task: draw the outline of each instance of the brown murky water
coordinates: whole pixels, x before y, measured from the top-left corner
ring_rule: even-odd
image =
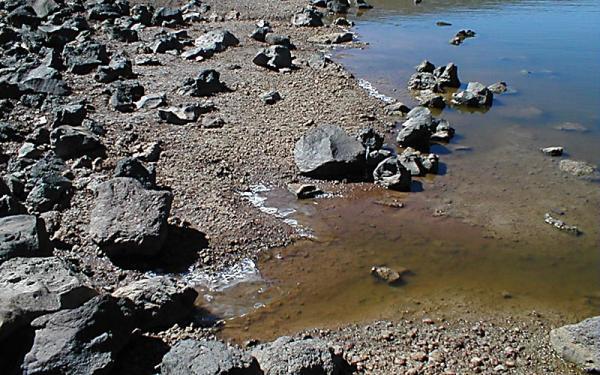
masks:
[[[600,38],[593,40],[583,37],[600,33],[593,25],[594,16],[600,15],[600,3],[592,1],[430,1],[415,9],[411,2],[372,1],[377,10],[360,15],[357,32],[371,44],[365,51],[347,50],[337,54],[358,77],[371,81],[382,93],[415,105],[405,86],[414,66],[426,57],[438,64],[456,61],[462,81],[478,80],[487,84],[506,79],[514,92],[496,98],[493,107],[485,113],[468,113],[449,108],[438,115],[448,119],[458,132],[450,144],[434,146],[443,163],[440,175],[419,179],[412,194],[403,194],[357,185],[341,197],[298,202],[288,193],[277,189],[260,193],[266,206],[293,210],[283,215],[314,231],[314,237],[264,255],[257,264],[263,280],[254,279],[216,292],[206,291],[206,307],[227,320],[222,335],[234,340],[256,338],[264,340],[306,328],[326,327],[381,318],[394,318],[407,311],[433,311],[444,316],[459,316],[467,311],[482,315],[512,316],[537,311],[557,316],[559,321],[572,321],[600,313],[600,184],[566,175],[558,170],[558,158],[545,157],[538,149],[553,145],[565,146],[568,158],[600,163],[600,123],[598,113],[600,101]],[[369,271],[375,264],[412,270],[402,285],[392,287],[373,278]],[[582,229],[584,235],[576,236],[561,232],[542,221],[546,211]],[[452,33],[465,27],[474,28],[479,35],[458,48],[447,43]],[[577,122],[588,130],[584,132],[563,132],[554,127],[567,122]],[[376,202],[402,200],[404,208],[387,207]],[[436,28],[436,20],[452,21],[453,28]]]

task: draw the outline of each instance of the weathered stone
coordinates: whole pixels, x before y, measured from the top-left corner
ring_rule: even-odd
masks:
[[[106,49],[104,45],[88,41],[80,43],[73,43],[67,44],[64,48],[62,55],[65,66],[67,67],[69,71],[75,74],[86,74],[91,72],[99,66],[108,64],[109,60]]]
[[[42,65],[29,71],[19,83],[18,86],[21,93],[37,93],[64,96],[71,94],[71,90],[63,80],[60,74],[56,69]]]
[[[9,216],[18,215],[22,215],[27,213],[26,207],[20,203],[17,199],[10,195],[0,195],[0,218]],[[0,232],[2,232],[2,229],[0,229]]]
[[[98,136],[87,129],[82,127],[75,127],[67,125],[62,125],[53,130],[50,134],[50,141],[54,151],[58,156],[64,159],[68,159],[88,154],[94,154],[102,151],[104,147]]]
[[[221,116],[215,115],[207,115],[202,118],[202,127],[205,128],[210,129],[221,128],[225,125],[225,121]]]
[[[292,68],[292,58],[290,50],[284,46],[276,45],[264,49],[255,56],[253,60],[254,64],[271,69],[277,70],[285,68]]]
[[[32,215],[16,215],[0,218],[0,263],[12,258],[19,257],[26,257],[47,256],[51,255],[51,248],[46,230],[42,221]]]
[[[202,35],[195,40],[195,44],[196,48],[201,48],[207,51],[212,51],[212,54],[225,51],[229,47],[236,46],[239,44],[239,40],[230,32],[227,30],[213,30]]]
[[[118,54],[112,57],[108,66],[101,66],[97,68],[97,71],[94,77],[95,80],[102,83],[109,83],[114,81],[118,79],[125,79],[134,78],[135,76],[132,70],[132,62],[127,58],[124,55]]]
[[[546,213],[544,216],[544,222],[551,225],[556,228],[562,231],[564,231],[575,235],[579,235],[582,234],[581,230],[577,227],[576,226],[568,225],[563,221],[559,219],[554,218],[550,213]]]
[[[376,184],[380,185],[388,189],[402,191],[410,191],[411,189],[412,179],[411,174],[402,164],[401,165],[396,157],[389,157],[380,163],[375,169],[373,173],[373,178]]]
[[[593,165],[586,162],[567,159],[560,161],[559,165],[560,171],[566,172],[575,176],[588,176],[596,173],[596,166]]]
[[[72,184],[70,180],[57,173],[50,173],[35,180],[33,187],[27,196],[26,203],[34,212],[44,212],[53,210],[58,207],[62,207],[67,204],[72,194]]]
[[[192,287],[180,284],[175,279],[165,276],[152,277],[152,278],[135,281],[127,285],[116,290],[112,295],[116,297],[129,299],[134,303],[136,320],[139,326],[146,329],[152,328],[169,327],[187,317],[191,314],[194,308],[194,303],[198,293]]]
[[[291,21],[294,26],[315,27],[323,26],[323,14],[315,9],[311,7],[307,7],[293,16]]]
[[[150,47],[153,53],[165,53],[168,51],[179,51],[183,50],[183,46],[179,40],[175,35],[169,33],[167,34],[161,34],[157,36],[157,37]]]
[[[559,146],[553,146],[551,147],[546,147],[541,149],[541,150],[545,155],[552,156],[562,156],[563,152],[564,152],[564,148]]]
[[[393,269],[389,267],[383,266],[375,266],[371,268],[371,274],[375,277],[389,284],[395,284],[401,281],[403,276],[409,272],[408,269],[403,268],[397,269]]]
[[[348,135],[344,130],[337,126],[331,125],[323,125],[310,130],[296,143],[294,151],[295,162],[301,173],[315,178],[334,179],[340,179],[359,174],[363,171],[365,149],[362,144],[356,139]]]
[[[188,95],[198,97],[212,96],[218,93],[228,91],[226,85],[220,81],[220,74],[218,71],[211,69],[202,70],[195,79],[187,79],[178,91],[180,95]]]
[[[177,125],[183,125],[188,123],[195,122],[199,119],[202,114],[209,113],[215,109],[214,104],[209,101],[201,103],[197,103],[175,107],[170,107],[163,109],[159,109],[158,112],[159,118],[165,122]]]
[[[397,157],[399,163],[403,166],[410,172],[412,176],[422,176],[428,173],[438,173],[439,157],[435,154],[424,154],[409,147]]]
[[[89,7],[88,18],[91,20],[103,21],[106,20],[113,20],[123,16],[129,16],[129,6],[127,2],[121,1],[112,2],[102,1],[98,1],[95,5],[94,3],[90,9]]]
[[[582,321],[576,324],[563,326],[555,329],[550,332],[550,342],[556,352],[565,360],[576,364],[583,370],[589,373],[600,373],[600,316],[596,316]]]
[[[131,16],[134,22],[136,22],[149,27],[152,23],[153,12],[153,8],[150,6],[142,4],[135,4],[131,9]]]
[[[466,90],[456,93],[452,95],[452,103],[456,105],[463,105],[471,107],[488,107],[492,105],[493,99],[493,94],[487,87],[480,83],[476,82],[470,82],[468,85]]]
[[[136,107],[135,103],[144,95],[144,87],[137,81],[118,81],[113,84],[112,89],[112,95],[110,99],[110,105],[116,110],[120,112],[130,112],[134,111]]]
[[[180,341],[172,347],[170,351],[164,356],[161,365],[161,375],[177,375],[181,374],[200,375],[219,375],[228,374],[251,375],[258,375],[263,373],[259,367],[256,360],[249,355],[236,348],[227,345],[219,341],[195,340],[188,339]]]
[[[270,33],[265,36],[264,42],[265,42],[271,45],[281,45],[286,47],[291,50],[296,48],[292,43],[290,37],[286,35],[285,35]]]
[[[308,39],[308,41],[312,43],[325,44],[337,44],[349,42],[353,41],[353,34],[349,32],[341,32],[337,33],[333,33],[315,36]]]
[[[58,107],[53,113],[54,117],[53,127],[56,127],[62,125],[80,126],[87,115],[87,110],[85,104],[81,102],[77,103],[72,103]]]
[[[131,304],[124,300],[118,300],[110,296],[99,296],[90,300],[80,307],[70,310],[66,310],[36,318],[31,325],[36,329],[34,341],[30,352],[26,354],[22,368],[26,374],[48,374],[52,373],[81,374],[92,374],[109,373],[119,352],[123,349],[129,339],[133,327],[131,315]]]
[[[328,0],[327,3],[327,8],[330,12],[338,14],[343,13],[347,13],[348,10],[350,6],[350,4],[348,0]]]
[[[152,18],[152,24],[157,26],[161,26],[166,25],[166,26],[179,25],[183,24],[183,13],[180,9],[174,8],[160,7],[162,8],[157,9],[154,14]]]
[[[161,250],[167,235],[167,222],[173,197],[171,192],[146,190],[140,182],[132,178],[125,178],[121,177],[110,180],[98,185],[95,207],[92,212],[89,232],[93,241],[110,256],[115,257],[140,256],[154,256]]]
[[[261,95],[261,99],[264,103],[268,105],[272,105],[276,103],[281,100],[282,100],[282,98],[278,91],[269,91],[262,94]]]
[[[135,103],[137,109],[154,109],[158,108],[167,104],[166,95],[165,93],[158,93],[156,94],[151,94],[143,96],[140,100]]]
[[[380,149],[383,145],[384,140],[383,136],[378,133],[372,128],[365,128],[360,130],[358,137],[364,148],[370,151],[376,150]]]
[[[396,139],[399,144],[404,147],[413,147],[420,150],[425,150],[429,148],[429,142],[431,135],[431,127],[433,120],[430,111],[423,107],[416,107],[407,114],[407,121],[403,122]]]
[[[505,93],[508,89],[508,87],[506,83],[504,82],[497,82],[487,87],[492,93],[497,94],[501,94]]]
[[[133,178],[137,180],[142,183],[145,187],[151,189],[155,187],[156,183],[156,171],[152,168],[147,168],[136,158],[129,157],[119,160],[117,163],[114,172],[114,177],[128,177]]]
[[[297,199],[311,199],[324,194],[324,192],[314,185],[310,184],[288,184],[288,190],[295,195]]]

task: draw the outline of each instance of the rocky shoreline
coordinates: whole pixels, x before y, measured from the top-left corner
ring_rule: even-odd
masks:
[[[376,323],[307,332],[263,344],[250,342],[242,349],[215,340],[218,330],[193,307],[199,293],[171,275],[197,271],[214,272],[295,240],[296,233],[287,224],[254,208],[242,195],[257,184],[284,187],[291,183],[310,183],[304,174],[329,178],[331,170],[322,165],[354,164],[366,151],[375,183],[399,190],[410,190],[410,176],[434,172],[437,159],[422,146],[436,135],[447,140],[454,130],[420,110],[408,115],[399,142],[418,148],[397,158],[386,153],[377,134],[386,134],[407,110],[402,106],[391,107],[368,94],[348,71],[325,55],[331,44],[355,45],[349,23],[337,18],[333,23],[303,0],[250,2],[242,0],[176,2],[152,2],[154,9],[139,1],[11,1],[0,4],[0,116],[1,220],[0,229],[0,344],[5,354],[0,365],[10,373],[186,373],[213,374],[235,372],[253,374],[314,373],[455,373],[459,372],[564,373],[575,371],[554,357],[547,341],[548,328],[538,316],[527,322],[408,321]],[[302,155],[312,153],[296,143],[313,132],[348,148],[348,161],[336,156],[316,167]],[[331,11],[344,11],[345,1],[321,2]],[[344,184],[328,183],[328,190],[344,191]],[[357,5],[361,10],[369,5],[360,0]],[[338,124],[324,131],[322,124]]]

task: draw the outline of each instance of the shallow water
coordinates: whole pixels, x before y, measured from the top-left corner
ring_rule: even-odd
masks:
[[[301,228],[312,228],[311,238],[263,256],[257,263],[263,280],[238,284],[228,291],[208,292],[205,306],[224,318],[235,318],[227,322],[222,334],[236,340],[251,338],[268,339],[305,328],[334,326],[351,322],[397,317],[404,311],[433,311],[444,316],[459,316],[467,311],[505,316],[536,311],[557,315],[559,320],[571,321],[600,313],[600,184],[565,175],[558,170],[558,158],[545,157],[538,148],[554,145],[564,146],[569,158],[600,164],[600,49],[600,1],[425,1],[417,6],[411,1],[371,0],[376,9],[355,16],[359,38],[370,43],[364,50],[340,50],[336,55],[358,78],[367,80],[383,94],[415,106],[405,84],[419,62],[425,58],[437,65],[456,62],[462,82],[477,81],[487,84],[506,80],[512,93],[495,97],[493,107],[485,113],[469,113],[447,108],[440,114],[454,125],[458,134],[449,145],[434,146],[433,151],[441,155],[443,166],[440,175],[417,179],[415,192],[406,195],[376,188],[365,192],[359,184],[347,196],[303,202],[295,201],[291,194],[279,190],[263,191],[259,201],[285,214],[285,219]],[[402,285],[391,287],[374,279],[368,272],[374,264],[411,269]],[[559,231],[542,222],[546,211],[582,228],[584,235],[577,237]],[[460,46],[449,45],[448,40],[462,28],[474,29],[478,34]],[[554,129],[567,121],[586,127],[586,132],[567,132]],[[380,200],[404,201],[406,207],[400,209],[379,205]],[[436,21],[451,22],[451,27],[436,27]]]

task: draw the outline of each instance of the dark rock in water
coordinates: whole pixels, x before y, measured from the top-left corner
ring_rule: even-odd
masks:
[[[154,256],[161,250],[167,235],[167,222],[173,197],[171,192],[165,191],[146,190],[137,179],[120,177],[98,184],[96,202],[91,217],[89,233],[92,240],[111,257]]]
[[[492,93],[497,94],[502,94],[506,92],[507,92],[508,88],[507,84],[504,82],[497,82],[487,87]]]
[[[165,276],[158,276],[147,279],[138,280],[116,290],[112,295],[119,298],[125,298],[131,300],[135,306],[135,315],[138,326],[146,329],[168,327],[188,317],[194,309],[194,303],[198,293],[194,288],[178,283],[175,279]]]
[[[215,108],[213,102],[205,102],[203,103],[197,103],[179,106],[180,107],[171,107],[164,109],[159,109],[158,114],[160,119],[168,123],[179,125],[183,125],[188,123],[195,122],[199,119],[201,115],[213,111]]]
[[[146,188],[151,189],[155,187],[156,183],[156,171],[152,168],[146,168],[141,161],[136,158],[128,157],[118,161],[114,171],[114,177],[127,177],[134,178],[143,184]]]
[[[10,195],[2,195],[0,198],[0,218],[10,216],[27,214],[27,210],[25,206],[20,203],[17,199]],[[0,233],[2,230],[0,228]]]
[[[455,133],[455,129],[451,127],[448,121],[442,119],[440,120],[433,120],[430,129],[432,134],[430,138],[431,141],[443,142],[447,142],[453,137]]]
[[[462,44],[465,39],[475,37],[476,33],[472,30],[463,29],[458,32],[457,33],[450,41],[450,43],[454,45],[458,45]]]
[[[282,98],[278,91],[270,91],[262,94],[261,95],[261,99],[264,103],[268,105],[272,105],[283,99]]]
[[[103,150],[103,146],[98,136],[87,129],[82,127],[75,127],[67,125],[62,125],[53,130],[50,134],[50,141],[54,151],[58,156],[64,159],[68,159],[88,154],[94,154]]]
[[[150,47],[153,53],[165,53],[168,51],[179,51],[183,50],[183,46],[179,40],[175,35],[168,33],[164,34],[161,34],[157,36],[156,40],[152,43],[151,47]]]
[[[284,46],[276,45],[264,49],[255,56],[253,60],[253,63],[260,66],[275,70],[292,67],[292,58],[290,50]]]
[[[317,197],[324,194],[324,192],[314,185],[310,184],[288,184],[288,190],[295,195],[297,199],[309,199]]]
[[[177,375],[181,374],[200,375],[220,375],[224,374],[257,375],[263,374],[257,363],[256,359],[236,348],[218,341],[196,340],[187,339],[177,342],[163,358],[160,369],[162,375]]]
[[[195,79],[187,79],[178,91],[180,95],[188,95],[198,97],[202,97],[211,96],[218,93],[229,91],[224,83],[220,81],[220,74],[217,70],[208,69],[206,70],[202,70]]]
[[[360,130],[358,137],[359,140],[365,149],[370,150],[368,151],[379,150],[383,145],[384,137],[378,133],[372,128],[365,128]]]
[[[431,127],[433,120],[431,113],[426,107],[416,107],[407,114],[408,121],[403,122],[396,139],[399,144],[404,147],[413,147],[420,150],[427,150],[429,147],[429,141],[432,134],[431,131]]]
[[[328,0],[327,3],[327,8],[330,12],[339,14],[342,13],[347,13],[348,9],[349,9],[350,5],[348,0]]]
[[[265,375],[288,374],[340,374],[345,373],[347,364],[342,357],[334,354],[334,350],[325,342],[319,339],[305,339],[301,340],[283,336],[273,342],[256,346],[251,353],[258,362]]]
[[[402,280],[403,275],[409,272],[409,270],[404,268],[398,269],[393,269],[389,267],[383,266],[375,266],[371,268],[371,274],[377,278],[389,284],[393,284],[397,283]]]
[[[296,143],[294,151],[295,162],[301,173],[311,177],[327,179],[341,179],[355,175],[359,175],[363,171],[365,150],[362,144],[357,139],[350,136],[340,127],[333,125],[323,125],[310,130]]]
[[[91,72],[99,66],[108,64],[109,60],[105,45],[88,41],[80,43],[71,43],[66,45],[63,50],[62,57],[65,65],[69,71],[75,74],[87,74]]]
[[[33,320],[32,325],[36,330],[32,349],[26,354],[22,368],[26,374],[36,374],[65,373],[72,374],[92,374],[109,373],[114,364],[114,360],[127,343],[134,325],[131,316],[131,303],[125,300],[120,300],[110,296],[99,296],[90,300],[80,307],[70,310],[66,310],[43,316]]]
[[[20,28],[25,25],[35,27],[40,24],[40,20],[33,9],[29,6],[25,5],[17,8],[11,11],[6,17],[6,21],[11,25],[17,28]]]
[[[593,165],[586,162],[567,159],[560,161],[559,165],[559,169],[564,172],[566,172],[575,176],[580,176],[578,177],[593,175],[596,171],[597,167]]]
[[[443,67],[434,68],[433,64],[425,60],[421,64],[416,67],[417,72],[410,77],[408,85],[409,89],[414,90],[430,90],[437,93],[443,92],[446,87],[454,88],[460,87],[460,81],[458,78],[457,67],[452,62]]]
[[[559,146],[552,146],[554,147],[550,147],[542,148],[541,150],[545,155],[552,156],[562,156],[563,152],[564,152],[564,148]]]
[[[493,94],[487,87],[482,84],[478,82],[470,82],[468,85],[466,90],[456,93],[452,95],[452,103],[456,105],[462,105],[470,107],[488,107],[492,105],[493,101]]]
[[[86,117],[87,115],[87,110],[84,102],[76,102],[72,103],[58,107],[53,113],[54,117],[53,127],[56,127],[62,125],[80,126]]]
[[[388,189],[407,192],[411,191],[412,178],[410,172],[400,163],[396,157],[389,157],[380,163],[375,169],[373,173],[373,178],[375,183]]]
[[[550,333],[550,342],[555,351],[566,361],[574,363],[581,369],[588,373],[600,373],[600,316],[596,316],[582,321],[576,324],[568,325],[554,329]]]
[[[409,147],[401,153],[397,158],[398,162],[410,172],[412,176],[423,176],[429,173],[438,173],[439,157],[435,154],[424,154]]]
[[[179,9],[173,8],[162,7],[156,10],[152,18],[152,24],[156,26],[166,26],[181,25],[184,23],[183,18],[183,12]]]
[[[314,27],[318,27],[323,26],[323,14],[312,7],[308,7],[293,15],[291,22],[295,26]]]
[[[148,109],[154,109],[158,108],[167,104],[166,94],[162,93],[156,94],[151,94],[143,96],[140,100],[135,103],[138,110],[143,108]]]
[[[571,122],[565,122],[565,123],[558,125],[554,126],[553,128],[557,130],[569,132],[579,132],[584,133],[588,131],[589,129],[583,125],[579,123]]]
[[[434,70],[434,74],[437,79],[439,88],[443,89],[447,87],[453,88],[457,88],[461,85],[460,81],[458,77],[458,70],[457,66],[453,63],[449,63],[443,67],[439,67]]]
[[[433,64],[427,60],[425,60],[419,64],[416,68],[416,71],[420,73],[433,73],[435,69],[435,68],[434,64]]]
[[[110,105],[116,110],[122,112],[130,112],[134,111],[136,107],[135,102],[141,99],[144,94],[144,88],[138,81],[130,81],[124,82],[120,81],[114,83],[112,87],[112,95],[110,99]]]
[[[66,263],[55,257],[47,257],[25,258],[20,257],[8,260],[0,264],[0,342],[22,327],[27,325],[36,317],[63,309],[71,309],[79,306],[97,294],[86,276],[73,272]]]
[[[547,213],[544,216],[544,222],[551,225],[560,230],[571,233],[575,235],[579,235],[582,233],[579,229],[578,227],[574,226],[568,225],[563,221],[559,219],[554,218],[551,214]]]
[[[127,58],[123,55],[117,54],[112,57],[108,66],[101,66],[97,68],[97,71],[94,77],[95,80],[102,83],[109,83],[114,81],[118,79],[123,79],[134,78],[135,76],[132,70],[132,62]]]
[[[361,10],[368,9],[372,9],[373,7],[373,6],[369,4],[364,0],[356,0],[356,5],[358,9],[363,9]]]
[[[17,215],[0,218],[0,263],[12,258],[19,257],[32,257],[47,256],[51,255],[51,249],[47,233],[43,222],[32,215]]]
[[[453,24],[443,21],[438,21],[437,20],[436,25],[442,27],[446,26],[450,26]]]
[[[423,90],[418,94],[417,98],[419,101],[420,105],[425,107],[441,109],[445,108],[446,104],[444,100],[444,97],[430,90]]]

